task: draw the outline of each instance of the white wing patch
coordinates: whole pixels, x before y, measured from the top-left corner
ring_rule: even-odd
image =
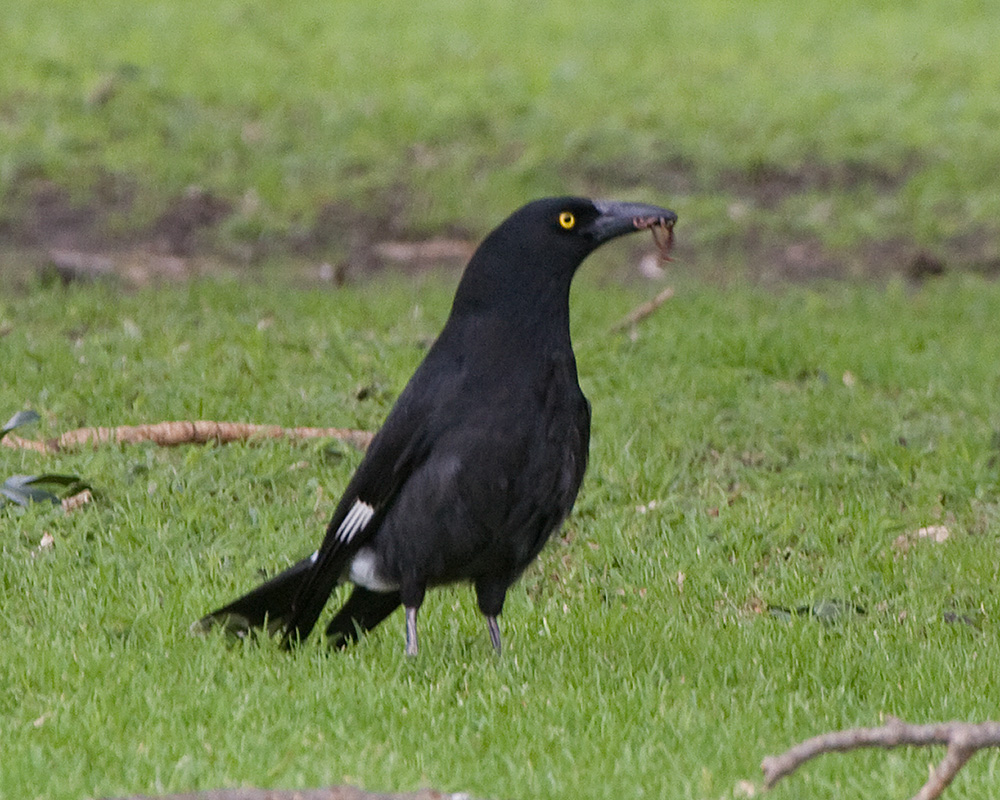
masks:
[[[346,545],[369,523],[374,514],[374,507],[364,501],[356,500],[335,533],[335,540]]]

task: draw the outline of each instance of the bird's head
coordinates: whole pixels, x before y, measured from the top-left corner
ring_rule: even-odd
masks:
[[[579,259],[574,267],[601,244],[625,234],[643,230],[653,230],[661,251],[665,256],[672,238],[672,228],[678,217],[673,211],[648,204],[589,199],[578,197],[556,197],[533,201],[516,211],[490,235],[509,232],[528,246],[537,247],[541,252],[566,259]]]
[[[497,295],[520,296],[549,292],[545,289],[553,289],[562,296],[568,296],[569,283],[582,261],[602,244],[623,235],[643,230],[651,230],[662,255],[666,256],[672,241],[672,230],[678,216],[671,210],[648,204],[587,199],[579,197],[555,197],[533,201],[518,209],[489,234],[476,251],[465,272],[456,299],[459,304],[489,302],[495,305]]]

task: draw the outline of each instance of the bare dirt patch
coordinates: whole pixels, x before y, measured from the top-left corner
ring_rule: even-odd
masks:
[[[192,187],[182,195],[169,201],[166,208],[153,225],[149,233],[154,240],[158,250],[177,256],[192,256],[198,251],[198,232],[211,229],[227,218],[233,212],[233,205],[228,201],[196,187]]]
[[[239,270],[265,258],[284,257],[314,264],[315,278],[340,283],[385,270],[419,272],[434,268],[460,269],[474,249],[475,237],[458,227],[415,237],[408,211],[417,202],[406,187],[394,187],[368,199],[363,209],[342,203],[329,203],[320,208],[311,223],[288,233],[234,242],[225,227],[242,212],[241,202],[193,187],[144,216],[136,211],[143,202],[136,180],[123,175],[100,176],[84,195],[75,195],[50,181],[28,177],[8,190],[0,222],[0,254],[5,271],[43,272],[64,281],[114,278],[130,285],[187,279],[219,270]],[[694,265],[710,279],[717,265],[740,265],[743,276],[764,282],[807,281],[822,279],[882,279],[895,274],[919,281],[955,269],[1000,276],[1000,249],[990,231],[968,231],[944,241],[933,252],[898,234],[859,243],[847,251],[833,251],[817,238],[792,235],[771,229],[736,224],[707,241],[688,226],[680,228],[675,254],[679,263]],[[759,209],[772,210],[802,194],[866,192],[889,196],[899,191],[918,168],[915,158],[897,169],[865,162],[824,163],[814,160],[792,167],[763,163],[710,175],[699,172],[691,162],[679,157],[654,165],[612,163],[586,168],[574,178],[597,195],[627,192],[630,187],[652,187],[666,195],[726,195],[746,216]],[[686,243],[698,239],[697,249]]]
[[[776,208],[791,195],[810,192],[855,191],[868,187],[880,193],[896,192],[917,168],[913,161],[902,169],[894,171],[880,165],[857,161],[830,163],[808,161],[793,168],[762,162],[753,164],[744,171],[725,171],[715,186],[716,190],[730,192],[738,196],[751,199],[763,208]]]

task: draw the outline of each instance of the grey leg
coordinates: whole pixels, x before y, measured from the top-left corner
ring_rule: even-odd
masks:
[[[407,656],[416,656],[418,653],[418,643],[416,619],[417,617],[417,607],[405,606],[406,630],[406,647],[405,652]]]
[[[502,649],[500,631],[496,617],[491,615],[487,615],[486,619],[490,637],[494,649],[498,656],[501,655]]]

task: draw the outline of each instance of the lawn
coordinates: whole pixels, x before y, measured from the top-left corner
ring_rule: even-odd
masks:
[[[998,271],[1000,60],[988,57],[1000,19],[1000,7],[971,0],[805,4],[774,0],[741,5],[719,0],[653,8],[637,1],[587,6],[567,0],[544,4],[390,0],[373,5],[299,0],[272,6],[247,2],[7,0],[0,35],[6,65],[0,76],[0,233],[27,245],[91,248],[146,238],[159,243],[170,226],[203,212],[198,244],[229,260],[255,261],[292,250],[339,260],[357,255],[355,243],[451,233],[475,239],[528,197],[576,192],[623,196],[679,207],[685,226],[681,245],[689,261],[714,274],[717,255],[726,255],[727,268],[760,276],[867,275],[903,271],[923,252],[953,268]],[[210,211],[183,209],[191,186],[211,197]]]
[[[159,794],[225,786],[310,787],[346,783],[389,792],[429,786],[486,798],[744,798],[764,756],[819,732],[898,716],[913,722],[996,719],[1000,566],[1000,287],[988,278],[1000,273],[1000,61],[993,56],[1000,6],[966,0],[823,4],[705,1],[686,5],[472,2],[250,2],[5,0],[0,43],[0,418],[31,407],[42,420],[16,432],[40,440],[77,427],[193,418],[375,430],[447,315],[455,271],[370,275],[385,241],[476,240],[529,197],[570,192],[656,202],[679,212],[673,298],[632,332],[612,333],[613,324],[656,289],[634,277],[643,240],[609,246],[584,267],[573,297],[573,329],[582,383],[595,408],[591,466],[573,516],[511,593],[501,622],[506,652],[496,659],[467,586],[431,592],[421,614],[421,655],[406,660],[399,614],[350,651],[330,654],[315,640],[290,656],[269,642],[190,637],[190,622],[313,549],[361,453],[335,440],[177,447],[105,446],[47,455],[0,446],[0,474],[76,473],[93,487],[94,501],[69,515],[51,506],[0,506],[0,800]],[[910,797],[941,753],[902,751],[826,756],[778,787],[772,797]],[[975,756],[945,796],[978,800],[1000,782],[997,754]],[[119,279],[61,286],[38,276],[56,259],[112,265]],[[211,277],[153,287],[129,270],[164,261],[173,272]]]
[[[360,453],[333,441],[185,447],[107,446],[48,456],[0,447],[0,476],[47,471],[78,473],[94,486],[95,502],[69,515],[48,506],[0,508],[0,753],[0,798],[81,798],[250,785],[290,788],[349,783],[383,791],[433,787],[487,798],[742,797],[764,756],[825,729],[876,724],[887,713],[915,722],[995,717],[1000,520],[1000,286],[960,275],[910,287],[714,288],[675,273],[677,295],[629,335],[608,330],[640,298],[637,290],[600,284],[585,270],[573,296],[573,329],[583,385],[594,406],[592,464],[574,514],[511,594],[501,622],[508,648],[497,660],[467,586],[431,592],[423,609],[421,656],[405,659],[399,613],[353,650],[332,654],[315,641],[290,656],[270,641],[231,643],[220,636],[191,637],[187,626],[201,614],[312,549]],[[109,286],[48,287],[0,300],[3,359],[0,414],[33,407],[44,419],[19,433],[44,438],[81,425],[117,425],[186,417],[375,429],[446,315],[453,281],[441,276],[414,283],[388,279],[345,290],[220,279],[123,295]],[[773,797],[908,797],[922,782],[934,753],[895,751],[826,756],[774,791]],[[995,753],[975,757],[946,795],[953,800],[983,797],[1000,777]],[[930,525],[948,530],[942,543],[915,534]]]

